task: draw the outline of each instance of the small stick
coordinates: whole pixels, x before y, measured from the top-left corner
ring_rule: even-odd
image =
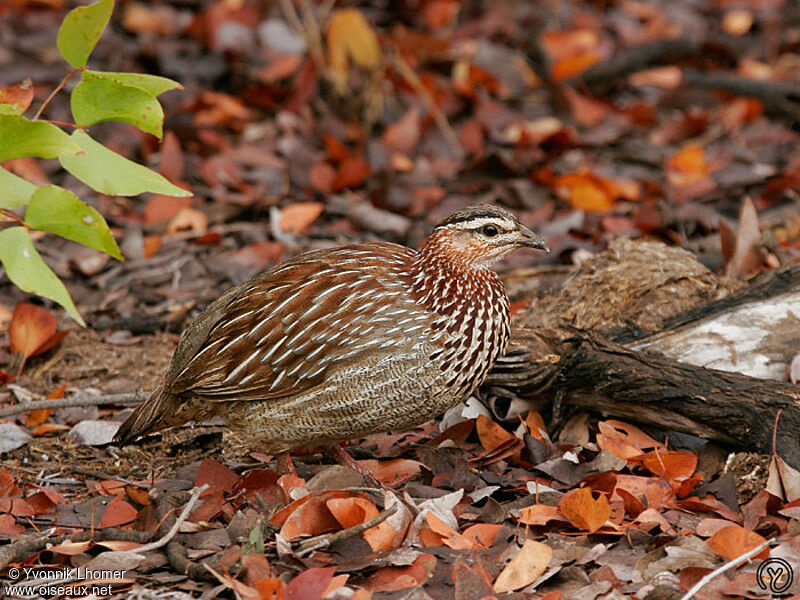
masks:
[[[83,70],[80,68],[75,68],[66,75],[54,90],[53,90],[40,107],[34,116],[32,120],[35,121],[39,119],[44,110],[53,98],[64,86],[71,77],[80,70]]]
[[[398,505],[394,504],[381,512],[374,517],[362,523],[346,529],[330,534],[326,534],[310,538],[300,543],[297,549],[297,555],[309,554],[316,550],[328,547],[338,542],[355,536],[381,523],[396,512]]]
[[[694,597],[698,591],[716,577],[750,559],[772,544],[776,542],[775,537],[766,541],[755,548],[724,564],[706,575],[691,588],[680,600],[689,600]]]
[[[444,114],[438,106],[432,96],[417,75],[401,56],[397,55],[391,55],[390,60],[392,65],[409,85],[414,89],[416,93],[420,96],[451,149],[458,158],[464,156],[464,151],[455,133]]]
[[[171,528],[166,534],[159,539],[155,541],[134,549],[130,552],[137,553],[143,553],[158,549],[168,544],[176,535],[180,527],[186,520],[190,514],[200,496],[205,490],[209,488],[209,484],[205,484],[193,490],[193,492],[187,503]]]
[[[32,410],[41,409],[94,406],[107,404],[111,405],[132,406],[140,404],[150,393],[138,391],[130,393],[109,394],[97,396],[78,394],[69,398],[49,399],[23,403],[0,409],[0,418],[11,416]]]

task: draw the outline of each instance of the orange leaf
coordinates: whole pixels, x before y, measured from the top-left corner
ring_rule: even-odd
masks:
[[[107,506],[97,527],[110,527],[119,526],[128,523],[136,518],[137,514],[137,510],[119,496],[116,496]]]
[[[18,303],[15,308],[8,330],[11,352],[21,354],[24,359],[44,352],[52,347],[66,332],[57,333],[57,322],[55,316],[44,308],[30,303]]]
[[[679,451],[662,451],[656,450],[643,455],[636,460],[653,473],[663,477],[673,484],[678,484],[692,477],[697,466],[697,457],[693,452]]]
[[[45,422],[54,411],[54,409],[35,409],[30,411],[28,416],[25,421],[26,425],[30,427],[34,427]],[[46,397],[48,399],[56,399],[63,398],[66,386],[62,385],[58,388],[57,388]]]
[[[462,535],[464,538],[470,541],[472,548],[481,549],[488,549],[494,544],[497,534],[503,526],[500,524],[477,524],[471,526],[464,531]]]
[[[528,525],[539,526],[545,525],[551,521],[563,519],[558,511],[557,507],[548,505],[538,504],[537,504],[520,509],[519,523]]]
[[[630,84],[634,86],[644,86],[649,85],[669,89],[677,88],[681,84],[682,78],[682,73],[681,68],[671,65],[638,72],[630,75],[629,80]]]
[[[326,505],[333,516],[344,529],[358,525],[376,516],[379,512],[375,504],[366,499],[357,497],[350,497],[346,498],[332,498],[326,501]]]
[[[309,179],[312,187],[317,191],[324,194],[331,193],[337,176],[337,170],[326,161],[322,161],[313,165],[311,169]]]
[[[473,547],[471,542],[445,523],[437,516],[432,512],[429,511],[426,515],[426,519],[432,531],[440,536],[443,544],[451,548],[459,550],[471,549]]]
[[[371,173],[371,168],[362,158],[354,157],[345,159],[340,165],[338,172],[332,186],[332,191],[337,192],[347,188],[354,188],[361,185]]]
[[[145,204],[143,216],[145,224],[151,225],[165,223],[171,220],[183,208],[187,208],[191,206],[191,198],[181,197],[176,197],[157,194],[151,197]]]
[[[379,65],[381,58],[381,53],[375,33],[360,11],[355,8],[347,8],[334,11],[328,21],[329,25],[327,33],[328,61],[331,70],[335,76],[338,89],[343,90],[347,80],[349,60],[351,59],[360,66],[372,69]]]
[[[612,500],[617,500],[624,499],[618,495],[619,490],[624,490],[631,494],[637,502],[651,508],[659,509],[670,503],[674,497],[674,491],[668,482],[658,478],[629,475],[617,474],[615,491],[612,495]],[[626,508],[628,503],[626,500]]]
[[[555,191],[558,196],[569,201],[571,205],[575,208],[592,212],[608,212],[613,208],[615,199],[620,195],[616,185],[612,181],[590,173],[573,173],[556,178],[554,185]]]
[[[205,233],[208,226],[208,216],[201,211],[190,207],[184,207],[174,216],[170,220],[167,226],[167,233],[172,234],[182,231],[188,230],[195,235],[199,236]]]
[[[590,532],[596,531],[608,520],[611,514],[610,506],[605,495],[601,493],[596,500],[590,488],[584,487],[566,493],[561,499],[558,505],[558,512],[566,518],[576,528]]]
[[[280,532],[283,538],[289,541],[304,535],[313,536],[341,528],[338,521],[334,518],[325,501],[318,497],[312,497],[306,502],[300,505],[286,520]]]
[[[261,596],[261,600],[284,600],[285,596],[285,587],[283,583],[280,579],[271,576],[270,578],[262,579],[256,582],[254,586]]]
[[[652,439],[639,429],[631,425],[614,420],[597,423],[601,432],[597,436],[597,442],[601,449],[605,450],[625,460],[640,456],[645,448],[664,448],[661,444]]]
[[[230,492],[233,488],[240,480],[240,476],[227,467],[212,459],[205,459],[201,464],[195,480],[195,486],[199,487],[208,483],[210,490],[205,493],[207,494],[214,491]]]
[[[379,481],[387,483],[391,483],[397,480],[406,479],[418,473],[423,465],[421,462],[409,459],[395,458],[397,459],[381,460],[367,459],[357,461],[359,466],[371,472]]]
[[[732,560],[749,551],[757,547],[767,540],[755,532],[746,529],[738,525],[730,525],[719,530],[710,538],[706,542],[713,551],[720,556],[728,560]],[[766,559],[769,555],[769,548],[765,548],[762,552],[758,554],[755,558],[760,559]]]
[[[476,428],[481,444],[485,450],[491,451],[499,447],[501,444],[509,442],[509,440],[517,440],[518,438],[491,419],[483,415],[478,415],[476,422]]]
[[[553,553],[551,548],[545,544],[531,540],[527,540],[521,549],[505,567],[496,580],[493,586],[493,592],[500,594],[516,590],[531,584],[543,574],[549,565]]]
[[[559,60],[553,66],[551,70],[551,76],[557,82],[565,81],[579,75],[601,60],[601,55],[593,51],[589,51],[577,55]]]
[[[669,182],[676,187],[682,187],[696,182],[707,177],[710,173],[711,169],[706,159],[705,150],[700,146],[694,146],[690,145],[673,154],[667,161],[667,166],[668,170],[667,177]]]
[[[55,553],[70,556],[80,554],[89,549],[92,545],[92,541],[86,541],[82,542],[67,542],[48,548],[49,551]]]
[[[31,78],[26,78],[24,81],[8,87],[0,88],[0,104],[12,104],[20,113],[24,113],[30,105],[34,96],[34,86]]]
[[[232,261],[240,264],[262,268],[279,260],[283,255],[285,248],[283,243],[275,241],[264,241],[248,245],[243,247],[230,257]]]
[[[364,588],[373,593],[397,591],[416,586],[426,581],[433,572],[437,561],[436,557],[430,554],[420,554],[411,565],[396,567],[392,566],[381,568],[370,576],[364,584]]]
[[[525,423],[529,433],[531,436],[544,443],[549,443],[549,437],[547,433],[547,430],[542,417],[536,410],[530,410],[525,419]]]
[[[722,27],[725,32],[734,36],[742,36],[749,32],[753,24],[754,19],[752,13],[746,9],[734,9],[725,14],[722,21]]]
[[[281,210],[280,225],[281,230],[289,232],[296,235],[306,231],[315,220],[319,217],[323,210],[324,204],[317,202],[300,202],[289,205]]]

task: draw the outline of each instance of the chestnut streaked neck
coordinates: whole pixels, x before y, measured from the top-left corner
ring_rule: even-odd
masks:
[[[453,239],[453,232],[447,229],[436,229],[420,249],[418,255],[411,265],[412,289],[419,295],[420,301],[430,309],[440,314],[449,314],[454,310],[456,305],[467,303],[482,297],[489,293],[492,297],[499,293],[505,294],[501,280],[495,271],[469,248],[457,245]]]

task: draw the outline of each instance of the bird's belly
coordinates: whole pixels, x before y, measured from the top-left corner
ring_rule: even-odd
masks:
[[[305,393],[279,400],[235,403],[223,416],[231,427],[242,430],[250,444],[266,452],[274,453],[319,446],[329,443],[357,438],[368,434],[410,428],[436,417],[463,399],[465,394],[460,388],[450,385],[438,364],[428,360],[420,360],[419,353],[423,351],[427,358],[430,348],[417,348],[404,353],[397,350],[375,357],[367,363],[339,369],[321,385]]]

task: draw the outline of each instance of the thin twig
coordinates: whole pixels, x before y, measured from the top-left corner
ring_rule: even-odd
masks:
[[[324,56],[322,55],[321,48],[315,42],[311,32],[301,20],[291,0],[280,0],[281,9],[287,21],[305,40],[313,59],[321,69],[324,67]]]
[[[394,504],[372,518],[360,524],[334,533],[317,536],[308,539],[299,544],[296,551],[298,555],[309,554],[316,550],[328,547],[338,542],[355,536],[379,524],[395,513],[398,507],[398,504]]]
[[[680,600],[689,600],[694,597],[698,591],[716,577],[730,570],[744,562],[748,561],[763,550],[777,541],[775,537],[766,541],[755,548],[724,564],[706,575],[691,588]]]
[[[190,514],[200,496],[205,490],[209,488],[209,484],[204,484],[193,491],[187,503],[171,528],[166,534],[159,539],[155,541],[134,549],[130,552],[139,553],[143,553],[158,549],[166,545],[175,537],[180,527],[186,520]]]
[[[70,78],[76,73],[82,69],[78,68],[75,68],[66,75],[58,85],[50,94],[45,100],[36,113],[32,120],[37,121],[41,115],[46,107],[57,93],[61,90]]]
[[[451,149],[452,152],[459,158],[463,156],[465,152],[459,141],[457,136],[448,121],[446,117],[436,103],[433,97],[414,71],[405,61],[401,56],[395,54],[390,56],[390,61],[392,65],[405,81],[420,96]]]
[[[7,408],[0,409],[0,418],[16,415],[32,410],[42,409],[107,405],[132,406],[139,404],[149,396],[148,392],[136,391],[138,392],[111,394],[93,396],[78,394],[70,398],[48,399],[18,404]]]

